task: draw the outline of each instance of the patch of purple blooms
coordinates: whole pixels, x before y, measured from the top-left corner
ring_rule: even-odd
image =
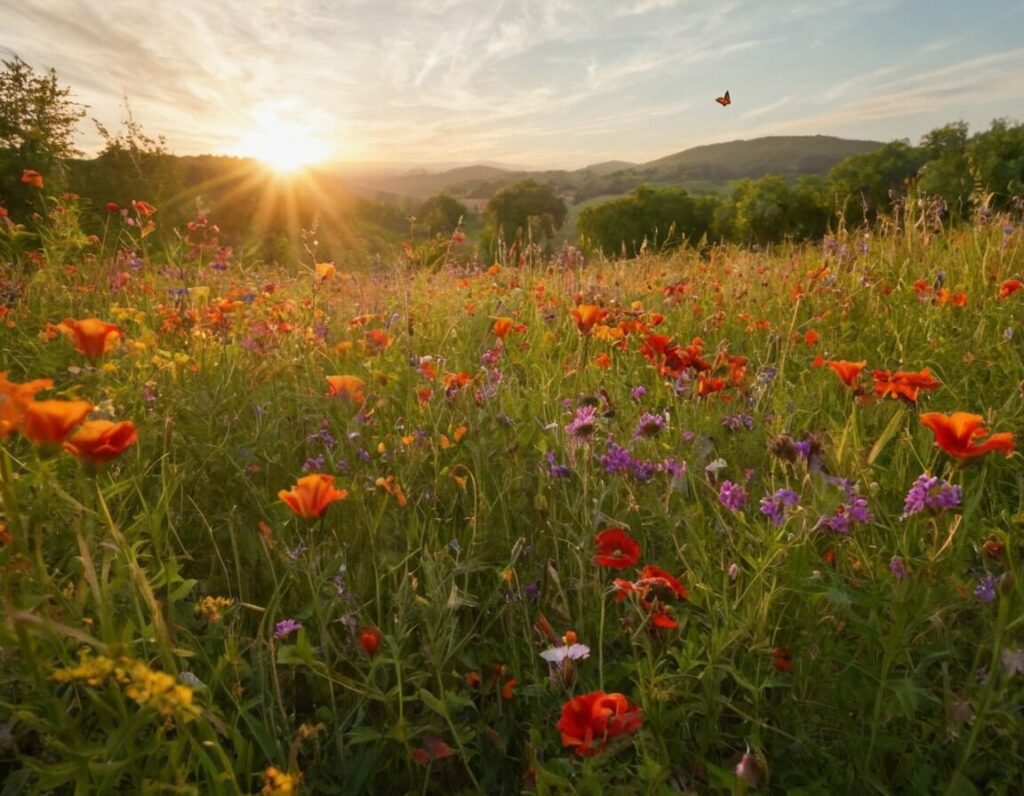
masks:
[[[733,415],[722,419],[721,424],[730,430],[736,432],[742,429],[751,430],[754,428],[754,419],[751,415],[744,413]]]
[[[907,576],[907,571],[903,558],[897,555],[893,555],[891,558],[888,566],[891,573],[896,579],[901,580],[905,579]]]
[[[572,421],[564,427],[566,432],[570,437],[580,439],[590,437],[596,430],[597,414],[597,408],[588,404],[577,409],[576,413]]]
[[[629,477],[640,482],[647,482],[660,473],[668,473],[672,479],[680,478],[686,471],[686,463],[671,457],[659,463],[634,457],[629,450],[618,445],[612,441],[608,441],[606,451],[598,460],[606,472]]]
[[[647,438],[652,437],[658,434],[667,427],[667,422],[663,416],[645,412],[641,417],[633,434],[634,439],[643,437]]]
[[[962,488],[937,477],[924,473],[917,478],[905,498],[904,509],[900,519],[905,519],[924,510],[928,510],[935,513],[959,507],[962,501]]]
[[[718,497],[720,503],[732,512],[739,512],[744,508],[748,500],[748,494],[743,487],[728,480],[724,480],[720,487]]]
[[[854,523],[861,524],[871,523],[871,515],[867,499],[857,494],[853,482],[847,479],[835,477],[828,477],[828,481],[842,488],[846,494],[847,501],[839,506],[831,517],[823,517],[819,523],[819,527],[824,527],[839,535],[845,536],[851,533]]]
[[[553,478],[568,478],[571,474],[571,469],[564,465],[559,464],[554,453],[549,451],[545,456],[545,460],[549,476]]]
[[[778,490],[772,495],[765,495],[760,502],[760,512],[767,517],[773,525],[782,525],[785,520],[787,507],[795,507],[799,505],[799,494],[789,489],[783,488]]]

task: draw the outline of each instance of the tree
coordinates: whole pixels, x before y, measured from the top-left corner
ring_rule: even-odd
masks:
[[[638,254],[645,241],[649,247],[661,249],[679,245],[684,239],[695,243],[709,231],[716,203],[715,197],[690,197],[684,189],[655,190],[642,185],[632,195],[586,208],[579,216],[578,225],[581,232],[593,246],[608,254],[623,252],[628,255]]]
[[[781,241],[789,233],[792,199],[788,184],[783,177],[776,175],[768,175],[758,180],[746,181],[736,206],[735,232],[742,241],[761,244]]]
[[[855,220],[864,207],[868,220],[872,220],[880,213],[890,208],[890,191],[905,194],[907,186],[927,160],[927,156],[922,150],[912,146],[906,140],[895,140],[871,152],[852,156],[839,163],[829,173],[828,178],[831,192],[838,198],[842,211],[848,220]]]
[[[426,199],[419,207],[416,213],[419,222],[427,226],[431,235],[439,234],[448,235],[453,233],[461,220],[465,220],[469,212],[468,208],[449,194],[443,193]]]
[[[5,70],[0,73],[0,148],[14,151],[38,170],[49,167],[54,160],[68,158],[80,154],[72,141],[78,122],[85,114],[84,107],[70,100],[70,89],[59,85],[54,68],[41,75],[19,57],[15,56],[13,61],[2,61]]]
[[[930,160],[921,167],[916,185],[918,194],[922,197],[941,196],[949,210],[955,217],[964,217],[968,212],[974,184],[967,155],[968,127],[967,122],[959,121],[933,130],[922,137],[920,148]]]
[[[550,239],[564,222],[568,211],[565,202],[555,194],[552,186],[540,184],[533,180],[524,180],[502,190],[493,196],[486,207],[494,231],[509,239],[518,235],[537,241]]]
[[[992,207],[1000,209],[1010,208],[1011,197],[1024,195],[1024,125],[1012,123],[1005,119],[997,119],[992,122],[989,130],[975,135],[967,145],[967,156],[982,187],[995,193]]]

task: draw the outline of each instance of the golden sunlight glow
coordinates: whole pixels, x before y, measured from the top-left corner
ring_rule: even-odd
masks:
[[[277,172],[290,172],[322,162],[329,155],[329,147],[308,128],[299,123],[282,118],[277,112],[267,109],[257,114],[255,128],[246,134],[239,147],[240,154],[256,159]]]

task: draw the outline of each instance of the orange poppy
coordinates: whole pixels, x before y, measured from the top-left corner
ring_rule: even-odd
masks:
[[[318,280],[325,281],[332,279],[336,273],[336,268],[333,263],[325,262],[323,263],[315,263],[315,275]]]
[[[828,366],[843,382],[847,387],[853,387],[854,383],[861,372],[866,367],[867,361],[853,362],[842,360],[838,361],[834,360],[827,360],[823,363]]]
[[[46,400],[42,401],[33,401],[25,407],[22,423],[21,433],[35,445],[62,443],[74,428],[82,422],[94,406],[89,402],[81,400],[64,401],[60,400]]]
[[[385,477],[378,477],[375,482],[375,486],[382,489],[394,497],[399,507],[401,508],[406,506],[408,501],[400,484],[394,475],[389,475]]]
[[[313,473],[298,479],[292,490],[279,490],[278,496],[299,518],[310,519],[320,517],[331,503],[345,499],[348,494],[346,490],[340,490],[333,487],[334,476],[320,473]]]
[[[44,182],[43,177],[40,172],[32,169],[24,169],[21,178],[21,182],[32,186],[41,190],[44,186]]]
[[[109,350],[114,340],[122,333],[117,325],[106,322],[96,318],[87,318],[79,320],[68,318],[59,323],[54,328],[63,333],[71,339],[77,350],[83,354],[91,361],[95,362]]]
[[[147,202],[140,200],[132,200],[131,205],[141,217],[146,218],[150,217],[154,213],[156,212],[156,208]]]
[[[501,316],[496,318],[492,330],[493,332],[498,338],[503,340],[512,327],[513,322],[511,318],[506,316]]]
[[[53,382],[49,379],[38,379],[22,384],[11,382],[7,380],[7,372],[0,372],[0,440],[18,428],[22,421],[25,409],[34,399],[37,392],[53,388]]]
[[[1000,299],[1006,299],[1022,288],[1024,288],[1024,282],[1016,278],[1010,278],[1001,283],[998,295]]]
[[[610,740],[619,735],[636,733],[643,724],[643,714],[640,708],[632,703],[621,693],[606,693],[600,690],[574,697],[563,705],[560,718],[556,725],[564,746],[573,748],[578,756],[592,756],[602,751]]]
[[[942,383],[933,377],[927,367],[918,372],[897,371],[893,374],[889,371],[873,370],[872,375],[875,382],[875,392],[880,397],[890,396],[894,399],[901,397],[912,402],[916,402],[920,389],[934,389],[940,387]]]
[[[101,419],[84,422],[73,435],[64,444],[64,449],[81,460],[97,463],[111,461],[137,442],[137,433],[134,424],[130,421],[115,422]]]
[[[362,378],[352,375],[334,375],[326,377],[329,387],[329,396],[343,396],[354,403],[361,404],[365,401],[365,382]]]
[[[1010,431],[993,434],[983,442],[979,440],[988,433],[982,426],[983,420],[982,416],[965,412],[955,412],[950,415],[934,412],[920,415],[920,422],[934,432],[936,444],[946,452],[958,458],[974,458],[992,451],[1000,451],[1008,457],[1016,450],[1013,435]]]
[[[589,334],[593,326],[603,320],[607,316],[608,311],[598,306],[592,305],[582,304],[572,309],[571,314],[580,332],[585,335]]]

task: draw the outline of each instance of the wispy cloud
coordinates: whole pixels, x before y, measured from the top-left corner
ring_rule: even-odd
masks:
[[[788,95],[772,103],[755,108],[742,114],[741,117],[745,119],[752,118],[756,118],[770,113],[789,104],[793,100],[793,95]]]

